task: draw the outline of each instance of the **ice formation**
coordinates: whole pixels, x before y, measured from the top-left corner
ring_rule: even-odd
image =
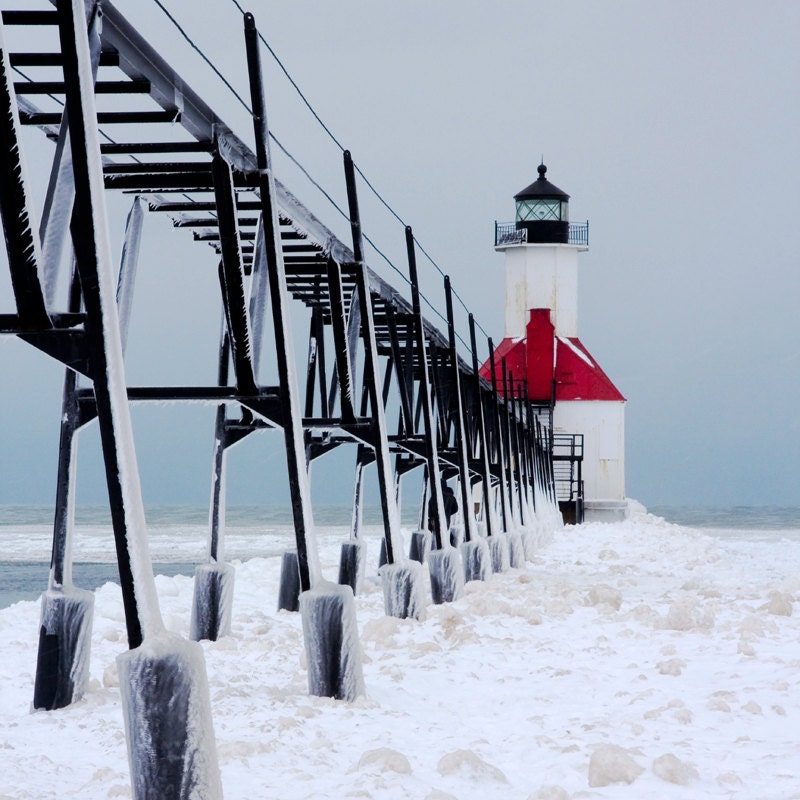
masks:
[[[379,569],[383,587],[385,613],[389,616],[401,618],[423,619],[425,615],[426,595],[424,582],[425,570],[423,565],[413,560],[405,560],[392,564],[385,564]]]
[[[464,575],[458,551],[447,543],[443,548],[431,551],[427,562],[430,574],[431,592],[433,603],[438,604],[450,602],[459,598],[463,592],[464,580]]]
[[[300,607],[308,669],[308,680],[309,694],[351,701],[364,694],[364,684],[354,596],[350,587],[325,582],[300,595]]]
[[[478,580],[483,581],[488,579],[492,573],[492,560],[488,542],[483,537],[477,537],[467,542],[463,542],[459,547],[464,570],[464,582]]]
[[[165,634],[159,637],[148,637],[140,647],[121,654],[117,659],[133,795],[138,800],[222,800],[222,789],[216,751],[204,658],[201,646],[173,635]]]
[[[51,710],[64,707],[81,699],[86,691],[89,675],[94,593],[70,586],[50,589],[43,593],[41,600],[41,616],[37,665],[33,704],[34,708]]]
[[[235,575],[235,570],[232,565],[210,563],[197,566],[195,570],[195,578],[190,627],[190,639],[197,641],[204,639],[216,640],[230,633]]]
[[[491,556],[492,572],[506,572],[511,566],[510,557],[509,538],[507,534],[499,533],[489,537],[488,542]]]

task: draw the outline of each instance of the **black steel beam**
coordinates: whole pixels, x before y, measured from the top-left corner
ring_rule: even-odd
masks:
[[[294,367],[294,349],[288,317],[288,295],[281,248],[279,218],[269,150],[269,133],[266,115],[258,33],[253,15],[247,12],[244,16],[245,40],[256,149],[257,172],[264,232],[264,245],[268,271],[278,373],[286,422],[283,426],[296,542],[301,589],[305,591],[311,588],[312,568],[317,570],[317,564],[309,564],[309,539],[314,535],[310,492],[306,467],[302,420]]]
[[[69,127],[75,185],[74,235],[73,242],[86,312],[86,330],[91,342],[93,380],[122,594],[129,648],[138,647],[142,642],[144,621],[137,601],[129,544],[131,536],[144,535],[144,531],[130,531],[134,518],[144,520],[141,497],[123,485],[123,474],[135,481],[129,470],[136,469],[127,402],[117,396],[122,358],[120,346],[109,333],[116,324],[116,308],[113,300],[109,304],[110,255],[108,251],[102,176],[99,171],[100,150],[88,126],[97,124],[91,89],[80,66],[86,52],[81,42],[87,36],[85,20],[74,16],[69,0],[58,0],[59,33],[64,60],[67,104],[70,108]],[[97,153],[89,150],[94,140]],[[96,35],[92,24],[89,35]]]

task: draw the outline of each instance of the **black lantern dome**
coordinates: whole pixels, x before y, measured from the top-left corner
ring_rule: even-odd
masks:
[[[539,178],[527,187],[515,195],[516,211],[516,228],[526,230],[528,243],[567,243],[569,235],[568,195],[545,178],[547,167],[542,163],[538,168]]]

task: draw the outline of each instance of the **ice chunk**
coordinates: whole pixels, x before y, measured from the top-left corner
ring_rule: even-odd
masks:
[[[693,780],[699,779],[699,774],[696,768],[690,764],[682,761],[673,754],[669,753],[661,756],[655,759],[652,765],[652,769],[655,775],[667,782],[678,785],[687,785]]]
[[[620,609],[622,602],[622,595],[620,591],[606,584],[597,584],[591,587],[584,600],[585,605],[590,606],[607,606],[617,611]]]
[[[623,783],[630,784],[638,778],[644,770],[634,760],[628,751],[616,745],[604,744],[596,748],[590,759],[588,783],[590,787],[601,787],[616,783]]]
[[[381,773],[391,772],[408,775],[412,774],[411,764],[406,756],[399,752],[390,748],[380,748],[367,751],[360,757],[356,770]]]
[[[507,784],[508,780],[502,771],[487,762],[471,750],[460,749],[441,757],[437,765],[438,772],[443,776],[462,774],[468,777],[471,781],[478,780],[490,780],[495,782]]]
[[[527,800],[569,800],[569,795],[566,790],[562,787],[554,785],[547,785],[541,787],[538,791],[528,797]]]

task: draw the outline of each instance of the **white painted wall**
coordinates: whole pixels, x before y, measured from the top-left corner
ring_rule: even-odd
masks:
[[[560,244],[522,244],[500,246],[495,249],[505,252],[505,337],[517,338],[524,337],[529,317],[529,309],[549,307],[557,336],[578,337],[578,252],[588,249],[584,246]]]
[[[621,401],[557,401],[554,412],[554,433],[584,433],[584,450],[583,475],[586,500],[621,501],[625,499],[625,443],[624,417],[625,403]]]

